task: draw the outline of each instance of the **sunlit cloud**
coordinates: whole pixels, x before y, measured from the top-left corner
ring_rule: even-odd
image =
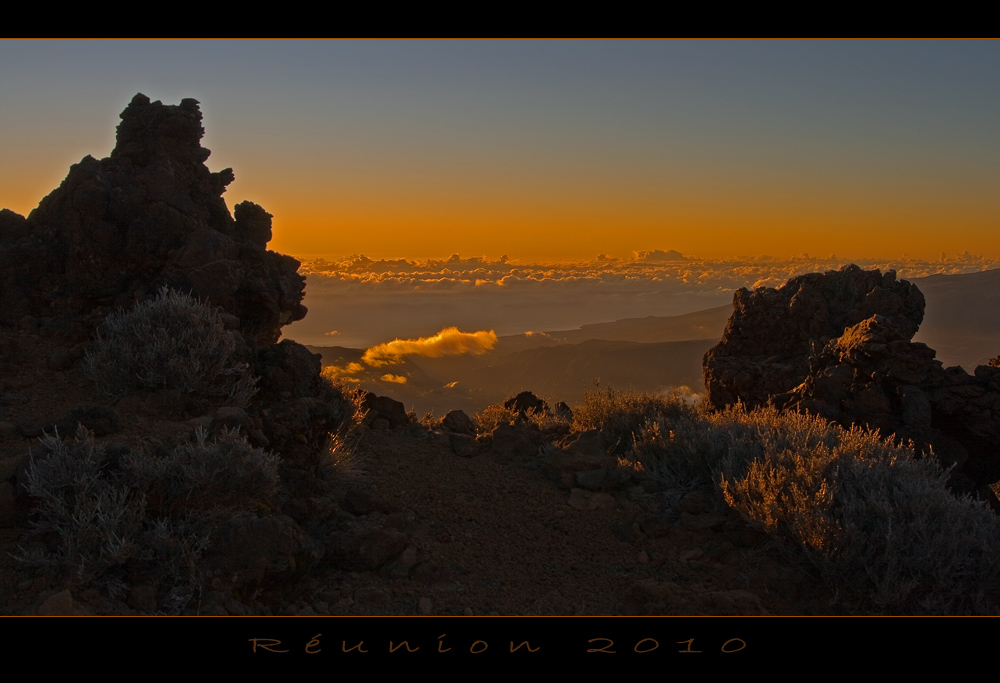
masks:
[[[345,366],[329,365],[324,367],[321,372],[322,376],[332,381],[347,381],[356,383],[360,381],[355,375],[363,370],[363,366],[357,363],[352,362]]]
[[[479,354],[486,353],[497,343],[497,337],[494,331],[479,331],[472,333],[461,332],[457,327],[448,327],[433,336],[404,340],[399,339],[369,348],[361,358],[365,363],[374,367],[399,362],[405,355],[415,355],[429,357],[436,357],[468,353]]]
[[[401,362],[405,356],[412,355],[431,357],[469,353],[482,354],[491,350],[497,342],[497,337],[494,331],[461,332],[457,327],[447,327],[435,335],[416,339],[396,340],[374,346],[366,350],[360,362],[350,362],[345,365],[329,365],[323,368],[322,374],[332,381],[342,381],[361,382],[366,376],[370,381],[377,377],[380,381],[400,384],[407,384],[407,377],[399,374],[387,373],[381,375],[368,373],[368,368],[374,368]]]
[[[326,331],[325,336],[335,336],[339,334],[340,334],[338,330],[333,330],[328,332],[327,333]]]

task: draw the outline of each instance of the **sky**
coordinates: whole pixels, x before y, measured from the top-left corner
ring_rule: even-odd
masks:
[[[1000,259],[1000,41],[613,41],[173,41],[1,40],[0,62],[0,205],[26,215],[64,178],[69,166],[88,154],[101,158],[111,153],[119,114],[138,91],[172,105],[189,96],[201,101],[211,170],[233,167],[236,179],[225,195],[229,207],[247,198],[274,214],[273,250],[300,256],[439,259],[454,255],[535,263],[598,258],[625,259],[660,249],[696,259],[793,258],[806,253],[826,257],[940,259],[942,253]]]

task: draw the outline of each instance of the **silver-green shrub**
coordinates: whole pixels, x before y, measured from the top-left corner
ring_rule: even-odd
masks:
[[[122,458],[120,467],[132,486],[145,492],[147,498],[165,513],[179,509],[227,512],[265,510],[278,489],[279,457],[251,444],[237,430],[223,429],[215,439],[209,441],[206,432],[200,426],[195,433],[195,442],[179,444],[166,456],[151,455],[144,451],[133,452]]]
[[[711,487],[718,478],[719,463],[728,453],[728,444],[716,428],[696,412],[670,416],[660,413],[648,418],[633,438],[632,448],[619,458],[671,488],[682,488],[687,489]]]
[[[575,407],[573,413],[573,427],[579,430],[598,429],[603,432],[605,441],[615,453],[622,454],[628,451],[637,437],[641,438],[642,431],[653,421],[673,419],[692,414],[695,408],[679,393],[660,395],[631,390],[623,391],[610,388],[603,390],[598,386],[594,391],[584,391],[585,399],[581,405]]]
[[[726,500],[752,522],[786,543],[784,548],[812,562],[841,599],[846,611],[883,614],[959,614],[988,612],[1000,591],[1000,521],[984,502],[953,494],[946,486],[948,474],[932,457],[918,458],[913,450],[861,428],[845,429],[814,416],[761,409],[748,413],[738,407],[712,417],[714,424],[731,431],[732,453],[723,464],[720,485]]]
[[[47,545],[33,544],[19,556],[28,563],[71,570],[79,581],[103,586],[111,593],[127,590],[132,580],[153,580],[170,595],[176,609],[199,588],[198,560],[209,544],[211,531],[255,512],[268,509],[278,487],[278,457],[250,444],[236,431],[225,430],[211,442],[202,429],[196,432],[194,442],[177,445],[170,453],[158,454],[136,448],[112,461],[93,435],[81,425],[73,441],[65,441],[56,433],[40,439],[46,452],[30,460],[25,486],[38,505],[30,535],[47,539]]]
[[[154,299],[138,303],[133,308],[109,314],[98,333],[98,339],[85,358],[85,367],[105,395],[114,399],[134,389],[174,389],[212,399],[222,400],[231,405],[245,406],[256,391],[256,380],[247,363],[237,358],[238,333],[225,328],[218,310],[185,294],[163,286]]]
[[[747,411],[740,405],[712,413],[701,412],[677,397],[600,390],[588,393],[586,403],[575,410],[578,427],[609,429],[609,443],[623,443],[631,434],[630,448],[621,455],[619,461],[656,477],[671,487],[711,486],[752,524],[768,532],[788,555],[812,564],[840,601],[838,611],[867,614],[948,614],[995,613],[1000,592],[1000,521],[986,503],[952,493],[946,485],[948,474],[931,455],[919,458],[914,450],[861,428],[845,429],[815,416],[766,408]]]
[[[59,539],[52,550],[25,552],[21,558],[35,564],[73,568],[80,579],[86,581],[135,556],[141,547],[142,524],[145,517],[145,497],[126,483],[106,475],[108,464],[105,449],[96,443],[92,434],[81,426],[71,445],[59,438],[58,433],[44,436],[40,441],[48,454],[30,460],[26,478],[26,487],[30,495],[37,499],[38,516],[33,526],[32,535],[51,533]]]

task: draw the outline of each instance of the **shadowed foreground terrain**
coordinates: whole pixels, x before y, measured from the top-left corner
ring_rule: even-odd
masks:
[[[115,149],[107,159],[84,158],[28,218],[0,211],[0,300],[0,396],[0,614],[575,615],[993,614],[1000,596],[1000,527],[989,505],[961,492],[988,491],[997,462],[983,444],[995,428],[997,368],[983,366],[971,374],[942,370],[926,347],[910,341],[924,310],[919,290],[888,275],[851,268],[794,280],[780,290],[741,291],[722,340],[705,358],[710,400],[700,407],[691,397],[593,388],[579,402],[551,404],[526,391],[475,413],[452,410],[420,419],[397,401],[333,382],[322,374],[320,356],[280,336],[281,327],[306,315],[296,260],[267,250],[271,215],[247,201],[230,213],[222,197],[233,171],[208,172],[197,101],[165,106],[139,94],[123,112]],[[945,444],[956,466],[950,473],[914,449],[853,426],[865,406],[877,407],[869,418],[912,431],[919,448]],[[758,367],[771,367],[772,390],[753,380]],[[769,338],[783,340],[781,349],[760,347]]]

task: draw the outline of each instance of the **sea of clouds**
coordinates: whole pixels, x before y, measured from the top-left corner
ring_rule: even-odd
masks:
[[[337,258],[304,260],[300,271],[307,277],[305,304],[310,310],[307,318],[286,328],[284,336],[308,345],[371,348],[396,340],[429,338],[451,327],[464,333],[492,333],[498,336],[577,328],[581,325],[637,317],[678,315],[731,303],[734,289],[778,286],[799,274],[834,270],[851,263],[866,269],[895,270],[899,278],[910,279],[936,274],[958,274],[1000,268],[1000,261],[964,252],[928,260],[908,258],[888,259],[800,256],[785,259],[766,256],[713,260],[686,256],[673,250],[637,251],[625,259],[601,255],[593,259],[544,263],[521,262],[503,256],[496,260],[455,255],[442,259],[372,259],[359,254]]]

